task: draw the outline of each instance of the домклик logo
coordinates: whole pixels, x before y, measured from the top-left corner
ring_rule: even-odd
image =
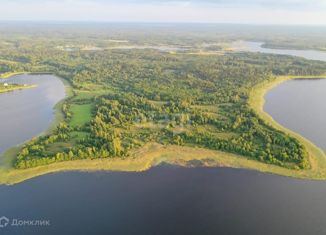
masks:
[[[3,216],[1,217],[0,218],[0,228],[2,228],[6,227],[9,223],[9,219],[7,217]]]

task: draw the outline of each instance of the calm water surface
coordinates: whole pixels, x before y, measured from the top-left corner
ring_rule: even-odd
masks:
[[[29,235],[42,234],[74,234],[83,235],[94,234],[98,235],[161,234],[177,235],[182,234],[191,235],[214,234],[262,234],[266,235],[285,234],[307,235],[314,234],[326,234],[326,182],[303,181],[244,170],[197,168],[190,169],[167,166],[161,166],[142,173],[62,173],[40,177],[14,186],[0,186],[0,213],[11,219],[18,218],[25,220],[43,219],[50,220],[50,227],[8,227],[0,229],[0,234]]]
[[[33,220],[49,220],[51,225],[47,227],[16,227],[8,226],[0,229],[0,234],[18,235],[59,234],[97,234],[101,235],[138,234],[197,234],[268,234],[326,234],[326,182],[307,181],[288,178],[245,170],[196,168],[190,169],[167,166],[160,166],[143,173],[112,173],[108,172],[88,173],[79,173],[73,172],[48,175],[36,178],[14,186],[0,186],[0,214],[10,219]],[[326,92],[326,81],[292,81],[284,83],[267,94],[265,110],[283,125],[300,133],[325,149],[325,126],[326,115],[324,101]],[[50,118],[30,123],[34,127],[43,126],[37,133],[44,131],[53,117],[52,105],[59,100],[46,97],[47,92],[27,90],[17,93],[30,92],[31,99],[24,99],[26,104],[32,107],[41,101],[37,98],[49,100],[43,113],[33,116],[43,115]],[[13,97],[13,94],[0,95],[1,106],[11,101],[6,110],[23,107],[12,102],[13,99],[6,98],[8,102],[2,102],[3,97]],[[16,125],[21,126],[20,134],[23,135],[28,128],[20,124],[21,120],[17,118]],[[2,124],[8,117],[0,119]],[[25,137],[15,143],[24,142]],[[23,116],[19,111],[15,116]],[[34,113],[25,111],[26,115]],[[37,112],[38,107],[33,110]]]
[[[312,80],[300,80],[286,81],[275,88],[269,91],[265,97],[265,103],[264,110],[268,113],[278,122],[284,126],[302,135],[312,141],[326,152],[326,79]],[[326,52],[311,50],[289,50],[262,48],[263,43],[259,42],[241,41],[237,41],[232,44],[232,47],[237,51],[244,51],[266,53],[284,55],[289,55],[302,57],[307,59],[325,61],[326,63]]]
[[[0,94],[0,154],[10,147],[18,145],[47,130],[54,118],[54,112],[53,108],[55,104],[65,97],[65,89],[61,80],[53,75],[19,75],[5,80],[1,78],[0,82],[24,84],[34,84],[38,86],[36,88],[19,90]]]
[[[287,81],[269,91],[265,97],[265,103],[264,110],[272,116],[277,122],[309,139],[310,140],[326,152],[326,79],[320,79],[318,80],[295,80]]]
[[[315,60],[326,61],[326,52],[313,50],[305,50],[285,49],[276,49],[264,48],[260,47],[265,43],[259,42],[241,41],[237,41],[233,43],[231,47],[235,49],[237,51],[242,51],[255,52],[266,53],[284,55],[288,55],[302,57],[311,60]]]

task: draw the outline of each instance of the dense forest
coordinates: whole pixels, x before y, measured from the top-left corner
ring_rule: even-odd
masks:
[[[62,32],[42,30],[36,38],[29,35],[14,31],[6,37],[0,40],[0,73],[17,72],[50,72],[64,78],[72,88],[73,94],[64,101],[61,108],[65,117],[51,133],[29,141],[22,148],[15,162],[15,167],[21,169],[63,161],[94,158],[128,158],[132,151],[149,143],[159,143],[165,145],[181,145],[199,147],[233,153],[263,162],[296,169],[309,167],[306,150],[296,139],[273,128],[264,122],[248,105],[248,96],[253,86],[265,80],[272,79],[279,75],[317,75],[325,72],[325,63],[284,56],[254,53],[242,53],[223,50],[223,43],[233,38],[217,34],[212,38],[192,37],[185,32],[181,34],[163,31],[153,32],[147,37],[148,33],[141,34],[132,32],[124,33],[118,30],[106,32],[92,31],[87,30],[87,34],[80,31],[72,32],[68,30]],[[202,45],[219,39],[221,44],[206,46]],[[142,48],[126,47],[131,45],[143,46]]]

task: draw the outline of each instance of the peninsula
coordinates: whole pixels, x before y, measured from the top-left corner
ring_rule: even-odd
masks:
[[[62,45],[51,47],[51,41],[43,40],[36,41],[32,38],[26,37],[18,49],[14,44],[6,46],[6,54],[2,54],[1,62],[6,70],[4,77],[21,73],[40,74],[45,75],[51,73],[62,78],[66,86],[68,96],[55,106],[56,119],[48,131],[14,148],[7,150],[1,158],[0,173],[0,182],[7,184],[16,183],[46,173],[69,170],[100,170],[143,171],[162,162],[187,166],[215,166],[240,167],[289,176],[313,179],[326,179],[325,161],[324,152],[309,141],[277,124],[262,108],[265,92],[276,84],[289,79],[300,78],[320,78],[325,74],[326,64],[322,61],[316,61],[295,57],[258,53],[230,51],[222,43],[211,46],[203,45],[201,37],[189,42],[186,39],[189,34],[148,39],[140,36],[137,49],[107,49],[113,46],[100,35],[94,37],[92,43],[88,48],[103,48],[94,50],[70,50],[65,44],[73,48],[84,48],[86,39],[81,32],[74,32],[81,37],[70,38],[54,35]],[[177,46],[168,44],[172,38],[183,43]],[[170,45],[167,51],[156,45]],[[194,53],[202,50],[208,53]],[[148,46],[140,45],[145,41]],[[214,38],[210,34],[206,38]],[[131,46],[138,43],[133,41]],[[218,49],[222,53],[215,53]]]
[[[23,84],[25,85],[16,84],[0,83],[0,93],[8,92],[18,90],[27,89],[35,87],[35,85],[31,85]]]

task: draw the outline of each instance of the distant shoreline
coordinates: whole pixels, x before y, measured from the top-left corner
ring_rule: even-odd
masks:
[[[277,129],[297,138],[307,149],[311,165],[311,169],[299,170],[294,170],[260,162],[255,160],[229,153],[200,148],[170,145],[165,146],[155,143],[150,143],[139,149],[132,152],[131,157],[123,159],[112,158],[112,159],[77,160],[57,163],[27,169],[19,170],[12,168],[0,169],[0,184],[5,184],[9,185],[19,183],[35,177],[51,173],[67,171],[85,171],[89,172],[100,171],[114,171],[135,172],[144,171],[163,162],[187,167],[197,165],[209,167],[219,167],[242,168],[291,177],[303,179],[326,180],[326,158],[325,153],[311,142],[300,135],[278,124],[270,115],[263,111],[264,99],[265,95],[269,90],[283,82],[288,80],[301,78],[312,79],[320,78],[324,76],[282,76],[275,79],[263,82],[257,85],[252,89],[248,103],[258,114],[265,122]],[[58,116],[59,109],[57,105],[56,110],[56,123],[60,115]],[[5,154],[10,155],[10,151],[14,151],[14,147]]]
[[[6,72],[8,73],[4,73],[0,75],[0,79],[8,79],[14,76],[18,75],[27,74],[31,74],[28,72]]]
[[[46,72],[6,72],[8,73],[4,73],[0,75],[0,79],[8,79],[12,77],[17,75],[30,74],[40,75],[47,74],[52,74],[54,73]]]

